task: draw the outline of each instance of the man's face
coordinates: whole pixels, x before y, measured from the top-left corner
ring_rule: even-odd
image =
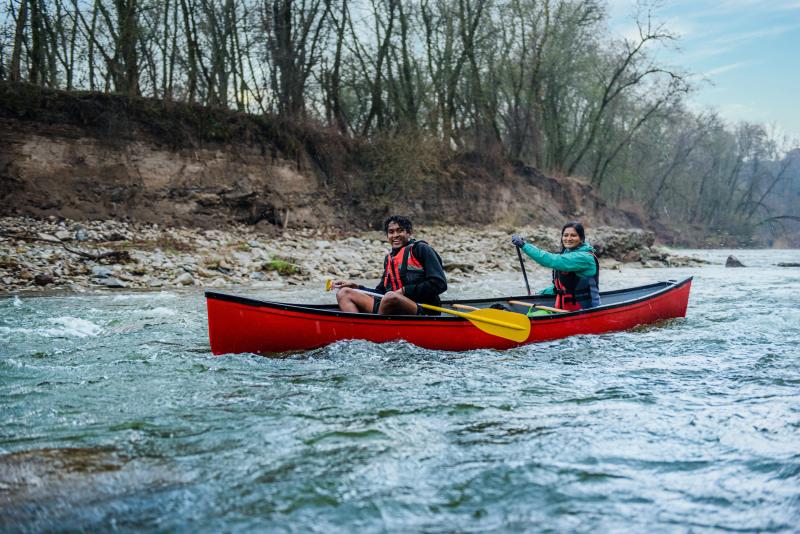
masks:
[[[403,229],[395,222],[390,222],[387,228],[387,238],[392,248],[395,249],[403,247],[407,245],[411,238],[411,233]]]

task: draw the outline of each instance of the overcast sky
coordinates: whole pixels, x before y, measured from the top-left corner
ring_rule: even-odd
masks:
[[[665,23],[670,30],[680,36],[677,45],[681,50],[661,52],[669,63],[683,67],[697,75],[699,89],[691,100],[698,110],[712,107],[732,123],[742,120],[764,124],[792,137],[800,144],[800,26],[800,0],[665,0],[653,11],[657,19]],[[632,16],[636,8],[636,0],[608,0],[611,28],[619,35],[630,35],[636,28]]]

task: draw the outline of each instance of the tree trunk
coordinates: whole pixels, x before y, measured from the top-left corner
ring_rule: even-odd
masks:
[[[29,81],[34,84],[43,84],[45,81],[45,52],[44,33],[41,8],[38,0],[29,0],[30,4],[30,12],[31,44],[29,74]]]
[[[15,28],[14,44],[12,52],[9,77],[12,82],[18,82],[22,80],[20,69],[22,49],[24,45],[24,31],[27,20],[27,12],[28,0],[20,0]]]
[[[129,96],[136,96],[140,95],[139,82],[139,76],[138,53],[137,48],[139,37],[137,5],[138,0],[115,0],[115,5],[117,12],[117,52],[115,56],[121,63],[118,68],[118,75],[116,90]]]
[[[188,91],[187,100],[190,104],[196,101],[198,69],[197,62],[197,47],[196,34],[193,30],[194,26],[192,23],[192,14],[187,4],[187,0],[180,0],[184,26],[184,32],[186,36],[187,56],[188,69],[187,78]]]

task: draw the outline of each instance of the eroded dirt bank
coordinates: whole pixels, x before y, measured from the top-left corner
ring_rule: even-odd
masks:
[[[290,230],[334,227],[345,230],[376,228],[388,213],[409,214],[417,224],[510,225],[539,224],[552,225],[575,217],[590,226],[646,227],[648,222],[635,214],[608,207],[582,179],[548,177],[532,168],[500,161],[489,156],[440,150],[435,140],[412,137],[372,141],[348,138],[312,124],[288,121],[279,117],[248,115],[190,105],[104,94],[60,92],[22,84],[0,83],[0,216],[55,217],[77,220],[117,219],[131,222],[225,230],[231,224],[252,225],[258,232],[277,234]]]

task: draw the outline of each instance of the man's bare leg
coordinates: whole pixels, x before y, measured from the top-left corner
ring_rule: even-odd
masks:
[[[351,312],[372,313],[374,302],[374,297],[350,288],[342,288],[337,292],[336,297],[340,310],[346,312]]]
[[[403,295],[399,292],[390,291],[383,296],[378,311],[379,314],[388,315],[392,314],[401,315],[417,315],[417,304],[413,301]]]

